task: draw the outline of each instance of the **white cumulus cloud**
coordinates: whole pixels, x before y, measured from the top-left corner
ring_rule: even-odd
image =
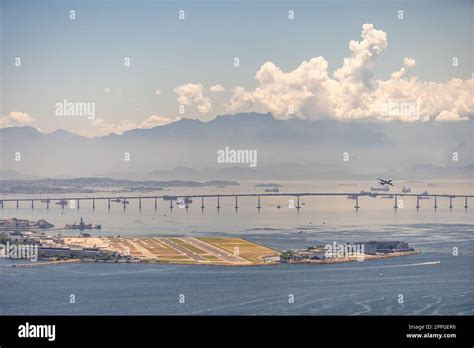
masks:
[[[81,135],[90,136],[102,136],[110,134],[110,133],[121,134],[128,130],[137,129],[154,128],[152,127],[160,126],[179,120],[179,118],[174,119],[163,116],[156,115],[152,115],[142,122],[138,123],[127,120],[122,120],[118,122],[108,122],[102,118],[97,118],[92,121],[92,129],[85,130]]]
[[[105,87],[107,88],[103,88],[105,89],[103,90],[105,94],[109,95],[114,94],[118,95],[122,95],[122,90],[115,90],[108,87]]]
[[[182,85],[175,88],[174,91],[178,96],[178,102],[183,105],[195,107],[200,113],[207,113],[212,110],[212,106],[211,99],[204,95],[204,88],[202,84],[187,83],[187,84]]]
[[[11,111],[7,116],[0,117],[0,127],[20,126],[25,125],[31,124],[35,120],[27,113],[15,111]]]
[[[374,79],[374,67],[388,45],[387,35],[384,31],[375,29],[373,25],[367,23],[362,26],[361,41],[350,41],[349,46],[350,56],[344,59],[343,64],[330,75],[327,61],[321,56],[302,62],[295,70],[284,72],[272,62],[265,62],[254,76],[258,86],[251,91],[237,85],[232,91],[232,96],[226,107],[230,112],[255,111],[273,113],[275,117],[284,119],[295,116],[308,119],[324,118],[349,119],[369,118],[387,121],[396,120],[408,121],[423,120],[460,120],[474,116],[474,74],[465,81],[455,78],[445,83],[437,82],[420,82],[417,77],[406,78],[406,72],[416,64],[415,59],[406,57],[400,70],[393,72],[388,80]]]
[[[178,120],[179,119],[173,119],[168,117],[156,115],[152,115],[140,124],[138,128],[152,128],[157,126],[161,126]]]
[[[214,85],[210,87],[210,91],[215,92],[225,92],[225,87],[220,84],[215,84],[217,85]]]

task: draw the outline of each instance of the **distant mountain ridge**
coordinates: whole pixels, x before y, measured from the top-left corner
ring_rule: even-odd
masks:
[[[473,137],[473,121],[455,122],[391,122],[318,120],[312,121],[298,119],[278,120],[270,114],[244,113],[232,115],[223,115],[207,122],[189,119],[183,119],[169,124],[148,129],[136,129],[125,132],[121,135],[113,134],[101,137],[87,138],[61,129],[47,134],[30,127],[13,127],[0,129],[0,170],[17,172],[35,177],[86,177],[101,176],[113,173],[129,174],[131,179],[139,177],[171,180],[178,178],[221,179],[241,175],[248,178],[261,177],[292,177],[312,179],[332,175],[348,177],[352,175],[401,171],[421,165],[434,166],[424,172],[439,173],[447,167],[443,175],[465,175],[467,166],[474,164]],[[247,164],[217,163],[217,150],[226,148],[258,151],[258,166],[250,169]],[[452,161],[453,152],[459,153],[459,162]],[[21,153],[21,161],[15,161],[15,153]],[[130,161],[125,160],[125,154],[129,154]]]
[[[80,192],[94,192],[94,190],[106,188],[126,188],[134,191],[145,190],[160,190],[164,188],[189,187],[233,186],[238,186],[239,182],[218,180],[202,182],[194,181],[173,180],[167,181],[155,181],[151,180],[143,181],[125,180],[109,178],[73,178],[71,179],[46,179],[24,180],[0,180],[0,193],[57,193]]]

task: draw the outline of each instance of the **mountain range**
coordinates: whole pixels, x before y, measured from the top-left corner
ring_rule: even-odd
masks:
[[[184,180],[317,179],[371,178],[376,174],[405,178],[472,178],[474,165],[473,136],[473,121],[451,122],[389,122],[320,120],[312,121],[299,119],[279,120],[269,114],[246,113],[219,116],[208,122],[190,119],[182,119],[173,123],[148,129],[133,129],[120,135],[112,134],[102,137],[88,138],[63,130],[58,130],[52,133],[44,133],[32,127],[12,127],[0,129],[0,179],[7,180],[12,179],[99,177],[135,180]],[[227,148],[238,150],[257,150],[257,167],[251,168],[247,163],[217,163],[217,151]]]

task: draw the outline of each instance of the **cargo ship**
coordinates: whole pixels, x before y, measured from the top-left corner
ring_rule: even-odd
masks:
[[[387,192],[391,189],[387,186],[381,186],[379,187],[370,187],[371,191],[380,191]]]
[[[279,188],[276,186],[272,187],[269,187],[265,189],[265,192],[273,192],[277,193],[279,192]]]
[[[374,198],[376,198],[378,194],[374,192],[370,191],[366,191],[362,190],[360,193],[361,196],[368,196]]]
[[[424,193],[423,191],[419,197],[419,199],[425,199],[427,200],[431,198],[424,195],[428,195],[429,194],[428,191],[424,191]]]
[[[382,195],[381,198],[388,199],[392,199],[395,197],[392,195]]]

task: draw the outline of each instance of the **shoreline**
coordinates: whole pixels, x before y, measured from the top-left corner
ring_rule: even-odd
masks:
[[[28,268],[40,266],[56,265],[72,263],[81,263],[82,261],[83,260],[75,259],[71,259],[67,260],[53,260],[49,261],[45,260],[40,262],[23,263],[17,264],[12,264],[11,267],[16,268]]]
[[[346,263],[353,262],[360,262],[372,260],[383,259],[395,257],[399,257],[419,254],[422,251],[418,250],[414,250],[416,251],[397,252],[385,254],[369,255],[364,255],[363,260],[356,258],[358,257],[352,258],[336,259],[314,260],[289,261],[285,263],[292,264],[319,264],[317,265],[326,264]]]
[[[401,252],[382,255],[368,255],[360,261],[356,258],[352,258],[324,260],[310,260],[281,262],[270,262],[258,264],[232,264],[200,263],[175,262],[155,260],[118,261],[102,261],[77,259],[61,260],[56,260],[36,262],[30,263],[12,264],[11,267],[18,268],[29,268],[39,266],[46,266],[59,265],[73,263],[81,263],[122,264],[144,264],[179,265],[228,267],[257,267],[276,266],[284,264],[294,265],[305,264],[319,265],[358,262],[382,259],[405,256],[420,254],[420,249],[415,251]]]

